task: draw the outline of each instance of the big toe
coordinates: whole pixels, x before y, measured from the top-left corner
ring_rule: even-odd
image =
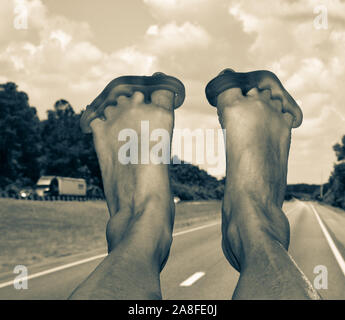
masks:
[[[155,90],[151,95],[151,99],[152,103],[156,105],[164,108],[170,110],[172,110],[174,106],[174,103],[175,93],[169,90],[159,89],[161,90]]]
[[[283,113],[289,113],[293,117],[292,126],[293,128],[297,128],[301,125],[303,118],[303,114],[301,109],[293,98],[287,91],[283,86],[277,76],[271,72],[265,71],[261,76],[258,82],[258,88],[262,90],[267,89],[271,91],[272,98],[279,98],[282,102],[282,109]]]
[[[217,75],[219,76],[229,73],[231,73],[236,72],[234,70],[230,68],[227,68],[223,70]]]

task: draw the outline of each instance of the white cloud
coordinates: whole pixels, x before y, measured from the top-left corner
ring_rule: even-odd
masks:
[[[146,32],[146,36],[148,41],[148,48],[153,51],[157,51],[180,50],[187,50],[191,47],[204,47],[208,46],[211,40],[209,36],[205,30],[201,27],[193,24],[189,22],[186,22],[180,26],[173,22],[172,23],[166,24],[161,27],[156,25],[152,25],[148,28]]]
[[[152,25],[147,29],[146,34],[149,35],[158,35],[158,25]]]
[[[54,39],[58,41],[62,48],[63,49],[65,49],[67,45],[71,42],[72,38],[72,36],[68,34],[61,30],[53,30],[50,35],[50,39]]]
[[[252,69],[269,69],[277,73],[284,85],[297,100],[301,101],[304,114],[304,121],[301,127],[294,131],[290,162],[290,176],[294,180],[300,180],[299,174],[307,178],[308,182],[314,180],[318,170],[322,167],[330,171],[334,155],[331,150],[332,145],[344,134],[344,124],[345,114],[342,106],[345,98],[345,94],[340,85],[345,82],[345,35],[344,31],[345,3],[338,0],[324,2],[328,15],[328,30],[319,30],[314,27],[315,16],[314,9],[319,4],[312,0],[291,2],[279,0],[275,1],[262,1],[246,0],[244,1],[233,1],[229,6],[229,14],[240,22],[245,33],[256,35],[248,49]],[[325,173],[324,179],[328,178]]]
[[[49,13],[41,1],[36,0],[25,2],[28,8],[29,14],[28,29],[23,37],[22,31],[16,30],[10,25],[12,21],[7,21],[7,26],[13,37],[7,36],[8,42],[1,47],[0,42],[0,66],[6,74],[6,79],[16,82],[21,90],[25,90],[29,94],[31,103],[37,107],[40,118],[45,117],[45,111],[52,106],[57,99],[64,98],[70,101],[77,112],[83,106],[89,103],[104,87],[109,81],[118,76],[125,74],[146,74],[154,71],[155,56],[143,52],[135,47],[124,48],[108,53],[103,52],[92,43],[92,33],[88,24],[84,22],[76,22],[61,16],[57,16]],[[12,1],[7,3],[8,15],[13,9]]]
[[[247,12],[242,11],[240,6],[241,5],[237,4],[233,6],[230,6],[229,11],[229,13],[238,19],[243,23],[243,30],[248,33],[252,32],[257,30],[259,22],[259,21],[254,15],[246,13]]]
[[[25,0],[29,13],[28,30],[17,30],[13,27],[14,9],[12,0],[2,0],[2,8],[0,12],[0,81],[14,81],[29,94],[32,104],[37,106],[41,117],[60,98],[68,99],[77,111],[92,100],[112,78],[125,74],[149,74],[156,71],[162,71],[178,77],[185,83],[187,95],[184,106],[177,111],[176,127],[214,127],[218,125],[215,109],[208,106],[203,91],[208,81],[224,68],[231,67],[239,71],[249,71],[255,69],[268,69],[275,72],[292,95],[302,103],[305,119],[304,123],[300,129],[295,130],[290,163],[290,174],[294,180],[301,176],[315,177],[319,162],[331,162],[332,153],[331,147],[344,133],[344,118],[343,103],[345,95],[342,85],[345,81],[345,3],[339,0],[327,1],[329,29],[317,30],[313,26],[315,1],[293,1],[219,0],[144,0],[146,10],[151,14],[150,20],[138,34],[142,34],[141,39],[128,45],[109,52],[103,51],[95,43],[100,35],[95,34],[88,23],[50,13],[45,3],[39,0]],[[123,11],[123,15],[130,20],[133,13]],[[138,26],[133,22],[133,29]]]
[[[189,1],[183,0],[143,0],[144,3],[152,8],[156,10],[163,11],[164,11],[171,14],[177,14],[182,13],[186,11],[192,11],[201,6],[204,4],[209,2],[209,0],[187,0]]]

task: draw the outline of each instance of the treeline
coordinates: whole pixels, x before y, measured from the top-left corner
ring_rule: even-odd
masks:
[[[333,148],[336,154],[337,161],[334,165],[333,170],[328,180],[325,184],[321,185],[316,185],[314,184],[310,185],[306,184],[288,185],[286,190],[286,194],[285,198],[290,199],[294,197],[305,200],[315,200],[322,201],[333,206],[345,209],[345,135],[341,138],[341,142],[334,145]]]
[[[321,186],[316,184],[306,184],[302,183],[304,184],[293,184],[287,185],[285,196],[286,199],[296,198],[306,200],[320,200],[321,194]]]
[[[56,102],[53,109],[48,111],[48,116],[46,120],[40,121],[35,108],[29,105],[28,95],[17,90],[16,83],[7,83],[0,86],[0,191],[10,191],[15,192],[24,187],[33,186],[41,175],[54,175],[86,179],[88,186],[88,195],[98,197],[103,191],[101,175],[93,145],[92,135],[86,135],[81,132],[79,125],[81,114],[77,114],[66,100],[61,99]],[[206,172],[191,164],[170,165],[172,181],[172,187],[174,194],[183,200],[208,199],[222,199],[224,187],[224,180],[220,181]]]

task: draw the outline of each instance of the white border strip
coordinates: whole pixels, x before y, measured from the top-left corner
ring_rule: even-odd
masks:
[[[28,277],[24,277],[20,280],[29,280],[60,271],[66,269],[79,265],[93,261],[99,259],[106,257],[108,254],[107,253],[103,254],[102,254],[85,259],[81,260],[71,263],[63,265],[40,272],[30,275]],[[193,228],[175,233],[173,233],[173,236],[177,236],[204,229],[210,227],[220,224],[220,220],[216,222],[212,223]],[[2,283],[0,283],[0,289],[6,287],[10,286],[14,284],[14,280],[13,280]]]
[[[319,215],[313,205],[314,204],[310,204],[310,206],[312,209],[320,226],[323,233],[335,258],[338,263],[340,268],[344,275],[345,277],[345,262],[341,254],[335,244],[333,240],[327,230]]]

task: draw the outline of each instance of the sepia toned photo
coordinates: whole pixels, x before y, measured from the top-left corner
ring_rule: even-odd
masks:
[[[345,300],[345,109],[345,2],[340,0],[270,0],[1,0],[0,27],[0,300],[126,300],[125,314],[131,319],[141,316],[164,319],[176,315],[222,318],[228,308],[219,301],[228,300]],[[180,302],[162,305],[157,300]]]

